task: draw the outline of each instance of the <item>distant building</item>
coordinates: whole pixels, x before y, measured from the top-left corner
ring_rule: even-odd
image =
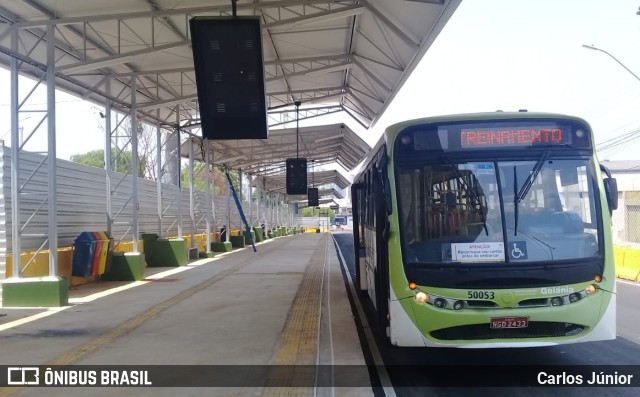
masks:
[[[606,160],[601,163],[611,171],[613,177],[617,180],[619,204],[618,209],[613,212],[612,222],[613,240],[614,244],[621,245],[640,244],[640,160],[610,161]]]

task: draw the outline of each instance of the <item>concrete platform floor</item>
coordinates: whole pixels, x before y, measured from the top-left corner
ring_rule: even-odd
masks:
[[[257,245],[258,252],[254,253],[250,247],[208,259],[202,259],[180,268],[160,268],[146,269],[144,282],[105,282],[74,287],[70,292],[70,305],[59,309],[23,308],[19,309],[3,308],[0,320],[0,365],[17,366],[38,366],[71,365],[80,370],[85,366],[128,365],[127,369],[143,369],[145,365],[202,366],[206,370],[237,368],[240,374],[257,366],[294,365],[309,371],[322,369],[366,368],[337,256],[330,234],[303,234],[268,240]],[[132,388],[68,387],[26,388],[10,387],[0,390],[0,396],[109,396],[113,395],[166,396],[371,396],[372,388],[365,384],[354,387],[315,387],[311,384],[285,384],[291,379],[270,379],[266,384],[282,387],[262,387],[247,379],[248,387],[156,387]],[[194,373],[195,385],[204,376]],[[158,386],[165,379],[151,378]],[[181,369],[193,367],[175,367],[177,373]]]

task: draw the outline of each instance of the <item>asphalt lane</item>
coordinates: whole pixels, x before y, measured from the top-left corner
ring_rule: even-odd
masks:
[[[472,373],[464,371],[478,371],[488,378],[504,376],[505,370],[494,371],[502,367],[508,371],[511,366],[533,366],[552,369],[556,366],[565,366],[570,369],[580,366],[596,366],[605,370],[620,368],[622,373],[629,364],[637,369],[640,364],[640,284],[619,281],[617,286],[618,324],[618,336],[616,340],[538,348],[512,349],[399,348],[388,344],[375,320],[372,304],[364,294],[358,295],[368,319],[375,332],[376,343],[389,373],[397,396],[514,396],[519,397],[556,396],[561,393],[563,397],[584,397],[585,393],[595,393],[599,396],[625,397],[638,396],[640,391],[637,387],[549,387],[483,387],[479,388],[457,387],[438,387],[428,386],[440,384],[442,376],[458,377],[463,384],[465,377],[477,377],[479,373]],[[335,239],[345,259],[351,278],[355,280],[355,271],[352,233],[334,233]],[[440,368],[450,369],[450,373],[444,372]],[[376,395],[382,395],[378,389]]]

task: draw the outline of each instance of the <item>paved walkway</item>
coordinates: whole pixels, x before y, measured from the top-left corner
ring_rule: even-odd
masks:
[[[147,269],[145,281],[129,283],[107,282],[80,286],[70,291],[70,306],[59,309],[1,309],[7,316],[0,318],[0,365],[73,365],[78,369],[90,365],[129,365],[131,369],[140,369],[145,365],[202,366],[202,370],[236,370],[241,374],[275,365],[295,365],[307,371],[330,370],[323,376],[333,376],[334,365],[363,366],[364,361],[331,234],[305,234],[269,240],[258,245],[258,253],[246,248],[211,259],[203,259],[181,268]],[[290,385],[291,377],[274,375],[267,377],[266,385],[297,387],[259,387],[247,378],[250,387],[187,387],[178,389],[169,387],[123,388],[76,387],[72,388],[4,388],[0,396],[75,396],[129,395],[144,396],[243,396],[251,395],[300,396],[328,395],[347,396],[372,396],[371,387],[315,388],[308,382]],[[202,383],[203,375],[197,373],[199,367],[175,367],[176,377],[186,368],[194,371],[194,384]],[[171,373],[164,379],[150,379],[158,384],[167,383]]]

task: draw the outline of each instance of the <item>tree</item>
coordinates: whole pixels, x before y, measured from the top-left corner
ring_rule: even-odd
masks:
[[[138,160],[139,170],[138,175],[154,181],[159,177],[157,174],[157,164],[158,160],[157,149],[157,139],[155,129],[151,128],[148,124],[139,121],[137,124]],[[127,117],[123,123],[121,128],[125,130],[127,135],[131,136],[132,127],[131,122],[131,118]],[[114,155],[112,155],[113,163],[118,164],[123,154],[128,153],[129,163],[124,159],[126,165],[130,167],[131,150],[127,151],[123,151],[120,157],[116,160]],[[131,143],[127,143],[127,147],[131,149]]]
[[[300,210],[301,217],[314,217],[318,216],[323,217],[329,217],[332,221],[335,217],[335,212],[330,208],[326,207],[322,207],[315,209],[318,207],[305,207]]]
[[[223,168],[219,166],[213,166],[211,174],[212,193],[216,195],[223,196],[227,195],[227,179]],[[206,191],[206,171],[205,164],[201,162],[194,162],[194,189],[200,191]],[[183,167],[181,171],[181,182],[183,187],[188,189],[190,187],[189,174],[189,167]],[[237,194],[240,194],[239,185],[240,187],[238,171],[230,171],[230,176],[235,190]]]
[[[146,123],[138,122],[137,126],[138,134],[138,149],[140,166],[143,171],[143,176],[154,181],[158,179],[157,170],[158,155],[157,150],[157,138],[155,128],[153,128]],[[131,131],[131,123],[129,117],[125,123],[124,127],[127,131]]]
[[[158,159],[157,152],[157,139],[155,129],[143,122],[138,122],[137,127],[138,149],[138,176],[153,180],[157,180],[157,163]],[[132,155],[130,139],[132,127],[131,124],[131,118],[127,117],[119,126],[119,135],[116,139],[116,146],[124,144],[124,148],[120,148],[112,147],[111,151],[112,165],[111,169],[121,173],[127,174],[131,174]],[[100,168],[104,168],[104,150],[100,149],[81,154],[72,155],[70,160],[74,162]],[[116,123],[118,119],[118,115],[116,115]]]
[[[104,155],[104,149],[98,149],[82,154],[76,154],[71,156],[70,160],[73,162],[103,169],[105,168]],[[111,151],[112,163],[112,170],[125,174],[131,174],[132,155],[131,151],[123,151],[118,154],[118,149],[112,147]],[[145,177],[146,164],[148,163],[146,156],[139,156],[138,169],[138,177]]]

